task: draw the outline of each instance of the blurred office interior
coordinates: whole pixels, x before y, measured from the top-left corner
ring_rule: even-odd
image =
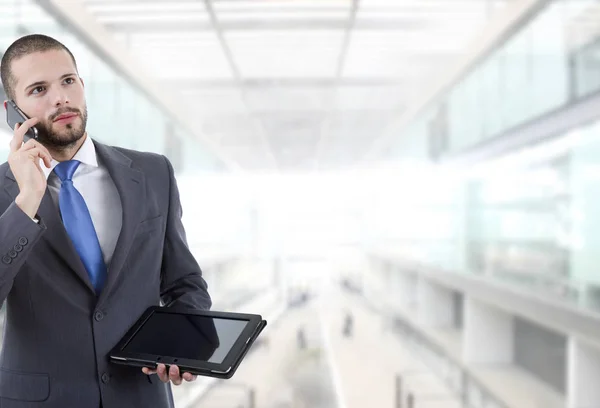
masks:
[[[103,143],[167,155],[176,168],[189,246],[203,269],[216,309],[262,314],[270,324],[231,380],[202,379],[173,388],[178,408],[600,408],[600,213],[596,199],[600,197],[600,0],[0,0],[0,55],[18,36],[38,32],[57,38],[73,51],[86,86],[89,135]],[[3,118],[0,124],[0,155],[5,161],[12,133]]]

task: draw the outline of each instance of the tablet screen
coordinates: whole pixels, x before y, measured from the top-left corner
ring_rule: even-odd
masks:
[[[157,355],[177,358],[199,360],[219,364],[223,361],[248,323],[246,320],[229,319],[161,312],[155,311],[146,321],[124,348],[123,351],[134,353]]]

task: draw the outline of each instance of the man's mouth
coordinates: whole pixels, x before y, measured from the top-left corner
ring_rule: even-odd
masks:
[[[66,113],[59,115],[55,120],[54,118],[54,122],[63,123],[65,123],[71,121],[79,115],[77,113],[69,112],[70,113]]]

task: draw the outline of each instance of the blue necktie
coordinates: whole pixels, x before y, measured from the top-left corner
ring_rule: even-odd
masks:
[[[75,160],[71,160],[59,163],[55,168],[54,171],[60,179],[62,184],[59,193],[59,205],[60,211],[65,228],[88,273],[93,286],[98,295],[101,291],[107,275],[106,268],[97,235],[90,214],[83,197],[73,185],[72,178],[80,162]]]

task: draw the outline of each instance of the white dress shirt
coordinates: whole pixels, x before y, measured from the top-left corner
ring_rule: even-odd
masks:
[[[86,135],[84,143],[72,159],[81,162],[74,174],[72,179],[74,187],[78,190],[83,197],[90,213],[95,230],[98,237],[105,264],[110,264],[122,226],[122,208],[119,194],[113,181],[105,167],[98,163],[95,147],[90,137]],[[41,161],[41,167],[46,176],[49,190],[56,207],[59,208],[59,192],[61,185],[60,179],[53,171],[58,162],[53,159],[49,170]]]

